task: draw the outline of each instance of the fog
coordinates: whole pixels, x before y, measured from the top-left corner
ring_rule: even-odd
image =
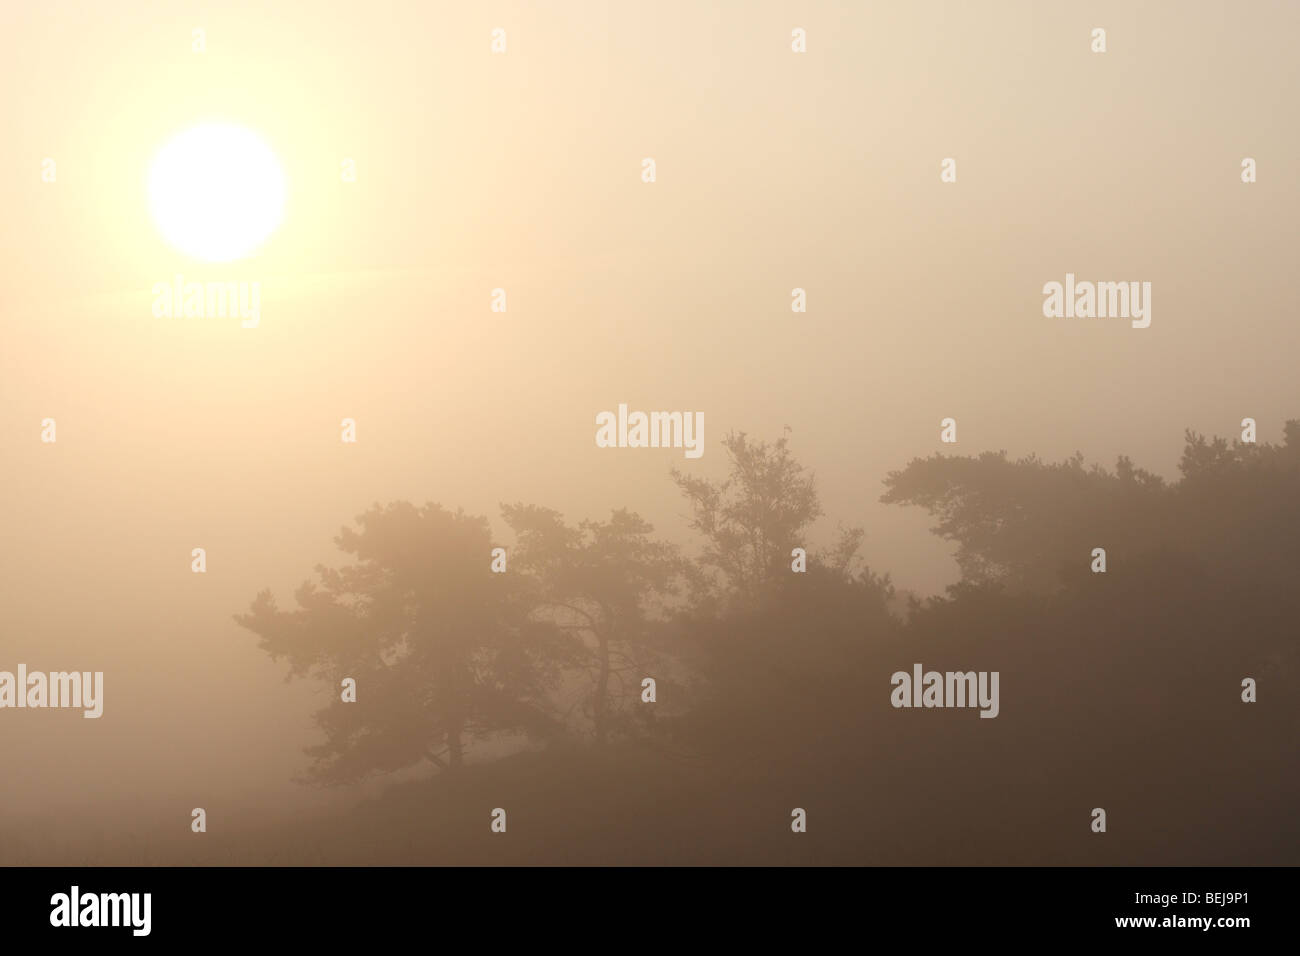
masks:
[[[732,473],[723,439],[733,431],[787,447],[815,478],[821,513],[790,547],[830,548],[840,525],[863,527],[862,561],[901,592],[940,597],[962,574],[925,508],[881,503],[887,474],[929,455],[1083,458],[1112,469],[1120,455],[1174,483],[1188,430],[1235,439],[1250,416],[1262,443],[1282,443],[1286,419],[1299,417],[1293,284],[1299,143],[1293,46],[1300,10],[1294,3],[900,4],[770,3],[223,4],[221,9],[122,0],[108,7],[52,2],[4,11],[0,255],[1,669],[103,671],[104,716],[89,721],[78,710],[0,709],[0,832],[26,862],[135,862],[116,842],[129,830],[141,846],[222,837],[221,830],[345,812],[394,781],[438,776],[428,764],[324,788],[298,783],[323,735],[312,714],[339,696],[331,681],[294,680],[235,619],[266,588],[286,611],[316,565],[345,565],[334,536],[374,505],[433,502],[488,518],[494,545],[518,544],[500,509],[515,502],[556,509],[571,526],[627,507],[690,560],[705,547],[672,471],[717,483]],[[174,133],[212,116],[249,126],[276,151],[289,184],[284,224],[252,258],[202,263],[169,248],[148,219],[148,159]],[[597,448],[595,415],[618,407],[703,413],[705,450]],[[1151,320],[1044,317],[1043,286],[1070,273],[1082,280],[1151,283]],[[155,318],[154,285],[184,279],[261,283],[258,327],[227,318]],[[889,672],[946,661],[905,651],[860,678],[864,701],[833,704],[888,719]],[[469,746],[466,773],[521,749],[508,733]],[[778,830],[800,802],[794,782],[769,787]],[[1017,719],[1007,678],[1000,718],[961,720],[964,736]],[[555,824],[556,815],[521,806],[518,826]],[[559,834],[530,860],[567,860]],[[790,639],[808,642],[823,624],[812,612]],[[193,807],[207,809],[209,833],[189,832]],[[1282,747],[1282,724],[1265,723],[1259,740]],[[1108,33],[1104,56],[1089,50],[1094,26]],[[807,54],[791,53],[792,29],[806,29]],[[490,52],[494,27],[507,30],[507,53]],[[1258,182],[1242,183],[1242,158],[1257,160]],[[488,571],[487,551],[464,554],[465,565]],[[573,746],[587,747],[592,728],[576,721]],[[953,418],[957,443],[941,442],[941,420]],[[940,181],[943,159],[956,159],[956,182]],[[191,571],[193,548],[206,550],[206,573]],[[355,420],[357,442],[340,441],[342,420]],[[57,181],[41,181],[44,158],[57,161]],[[806,290],[806,312],[791,311],[793,289]],[[803,707],[831,707],[813,685]],[[57,422],[57,442],[42,441],[43,419]],[[1223,675],[1233,707],[1242,675]]]

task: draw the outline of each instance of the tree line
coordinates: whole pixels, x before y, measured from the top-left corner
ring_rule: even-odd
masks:
[[[334,686],[355,679],[360,704],[334,697],[314,718],[324,739],[310,747],[309,781],[333,785],[424,764],[457,775],[485,740],[516,741],[520,749],[583,748],[592,754],[650,751],[689,767],[726,764],[775,781],[794,773],[830,788],[868,779],[872,768],[942,782],[942,761],[960,766],[982,723],[1009,724],[986,757],[1019,787],[1038,786],[1023,763],[1077,783],[1149,772],[1217,740],[1230,752],[1266,754],[1280,744],[1276,725],[1265,725],[1253,743],[1241,741],[1235,688],[1248,676],[1273,693],[1288,686],[1286,720],[1293,720],[1300,561],[1300,422],[1291,421],[1280,444],[1230,442],[1187,432],[1178,481],[1166,481],[1121,456],[1110,470],[1076,456],[1056,464],[998,453],[920,458],[886,476],[880,501],[925,509],[938,536],[953,544],[962,580],[939,597],[904,596],[860,558],[864,529],[850,526],[819,548],[805,540],[823,514],[814,474],[793,457],[786,435],[768,442],[735,432],[723,440],[729,468],[723,480],[670,474],[689,511],[692,552],[656,537],[653,527],[629,509],[574,523],[550,508],[516,502],[500,509],[511,536],[505,573],[491,573],[488,558],[499,543],[486,517],[401,501],[371,508],[335,538],[348,563],[318,567],[285,610],[264,590],[237,619],[290,674]],[[902,723],[888,705],[888,674],[917,660],[941,658],[956,666],[1001,669],[1004,704],[1000,720],[943,726]],[[929,753],[940,762],[920,769],[908,763],[907,748]],[[1089,553],[1105,547],[1109,562],[1105,575],[1090,570]],[[791,571],[795,547],[807,548],[806,572]]]

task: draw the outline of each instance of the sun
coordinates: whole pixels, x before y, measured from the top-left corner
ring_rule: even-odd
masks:
[[[285,192],[284,176],[274,153],[253,131],[235,124],[205,123],[178,134],[157,153],[150,166],[148,185],[151,213],[160,232],[171,245],[192,257],[211,262],[227,262],[247,256],[272,234],[282,220]]]

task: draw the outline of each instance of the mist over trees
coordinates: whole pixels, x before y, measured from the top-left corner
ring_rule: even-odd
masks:
[[[318,568],[286,611],[265,591],[237,619],[293,677],[321,680],[336,692],[315,718],[325,742],[310,745],[312,781],[336,784],[426,763],[438,772],[422,798],[457,819],[510,794],[551,823],[582,806],[566,837],[534,835],[525,856],[548,861],[566,839],[565,859],[597,862],[789,861],[846,862],[1198,862],[1295,856],[1300,830],[1285,808],[1300,794],[1295,758],[1297,574],[1300,570],[1300,423],[1288,422],[1281,445],[1229,442],[1188,432],[1178,481],[1166,481],[1121,456],[1113,467],[989,454],[919,458],[884,477],[883,502],[925,509],[936,534],[953,544],[963,578],[944,595],[909,599],[905,616],[888,576],[861,562],[862,528],[849,526],[828,543],[807,540],[822,512],[814,475],[793,457],[786,435],[766,443],[735,432],[722,442],[729,469],[720,482],[672,471],[695,541],[679,549],[632,510],[574,522],[541,505],[513,503],[500,510],[514,543],[495,541],[487,518],[402,502],[371,508],[335,540],[353,564]],[[961,710],[900,710],[890,705],[890,675],[919,663],[939,670],[1000,671],[1003,701],[995,721]],[[1087,813],[1106,806],[1127,834],[1106,844],[1088,838]],[[795,806],[815,821],[796,849],[784,843]],[[477,746],[488,740],[511,742],[515,755],[477,761]],[[436,839],[474,858],[469,840],[443,830]],[[345,677],[356,679],[357,702],[344,702],[337,691]],[[1244,678],[1258,682],[1260,703],[1242,702]],[[616,852],[602,837],[614,829],[633,842]],[[494,547],[506,547],[506,570],[491,570]],[[1106,573],[1091,569],[1094,548],[1107,551]],[[807,549],[806,570],[795,571],[795,548]]]
[[[307,748],[315,760],[309,776],[323,782],[349,782],[375,772],[395,771],[425,760],[444,770],[459,769],[472,742],[493,734],[518,733],[543,736],[559,731],[560,723],[544,692],[557,681],[560,669],[576,655],[577,648],[556,626],[532,619],[527,581],[516,576],[485,574],[468,555],[483,555],[484,565],[493,545],[487,520],[431,505],[420,507],[402,501],[370,510],[357,519],[358,529],[344,528],[335,543],[356,562],[337,569],[318,565],[319,582],[306,582],[295,592],[296,610],[281,611],[268,590],[258,595],[249,611],[235,620],[259,636],[259,647],[276,659],[287,659],[291,676],[318,678],[338,689],[346,678],[355,680],[364,707],[344,701],[340,693],[315,718],[326,742]]]
[[[503,518],[516,537],[509,572],[523,575],[531,619],[545,620],[570,637],[580,649],[564,663],[581,665],[586,689],[577,700],[598,744],[635,721],[630,704],[640,693],[642,677],[655,669],[650,631],[665,602],[672,599],[691,569],[672,545],[652,539],[653,527],[634,513],[620,508],[606,521],[585,520],[570,528],[555,510],[519,504],[502,507]]]

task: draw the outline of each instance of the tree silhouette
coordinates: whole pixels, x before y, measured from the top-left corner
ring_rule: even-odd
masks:
[[[730,474],[720,483],[674,470],[671,475],[693,510],[689,526],[704,537],[704,550],[699,560],[703,569],[721,577],[720,586],[733,600],[755,602],[767,586],[789,573],[791,549],[805,545],[804,533],[822,513],[814,478],[790,454],[787,435],[770,443],[750,440],[744,432],[732,432],[720,442],[729,456]],[[822,561],[843,570],[851,570],[863,535],[861,528],[842,530],[840,539]]]
[[[650,669],[646,641],[653,604],[661,604],[674,593],[677,577],[688,570],[671,545],[651,539],[653,527],[636,514],[623,509],[614,511],[608,521],[582,521],[575,527],[567,527],[558,511],[517,504],[503,507],[503,516],[517,538],[511,565],[530,580],[535,613],[565,631],[588,639],[591,651],[587,662],[591,689],[585,700],[597,743],[606,742],[624,703]]]
[[[682,725],[684,735],[724,765],[788,767],[809,760],[808,741],[816,741],[828,766],[838,751],[827,742],[860,726],[861,709],[857,704],[862,667],[898,625],[887,608],[894,592],[887,575],[879,576],[860,564],[858,553],[864,531],[856,527],[842,529],[834,546],[819,550],[808,545],[809,525],[823,515],[813,476],[791,455],[785,435],[771,443],[751,440],[742,432],[724,438],[731,471],[721,483],[674,473],[675,481],[693,509],[692,527],[704,536],[703,567],[721,577],[722,601],[698,601],[679,624],[681,652],[698,676],[697,708]],[[790,551],[798,545],[809,552],[805,573],[793,572]]]
[[[357,519],[359,530],[345,527],[334,541],[357,561],[339,569],[317,566],[319,583],[307,581],[296,592],[297,609],[281,612],[269,590],[259,594],[237,623],[259,635],[259,648],[290,663],[289,677],[319,677],[335,688],[335,699],[314,718],[327,739],[307,751],[316,758],[308,778],[325,783],[351,782],[374,772],[394,771],[426,760],[443,769],[459,769],[469,742],[498,733],[554,734],[560,727],[546,705],[545,693],[572,652],[571,642],[549,624],[532,619],[519,576],[490,572],[492,540],[486,520],[429,504],[421,508],[402,501],[369,510]],[[357,702],[345,702],[337,689],[348,676],[357,682]]]
[[[968,457],[930,456],[888,474],[882,502],[921,506],[939,521],[932,532],[957,544],[956,557],[966,584],[1000,583],[1010,591],[1051,592],[1087,574],[1091,548],[1106,547],[1109,561],[1134,562],[1159,551],[1192,554],[1214,566],[1216,577],[1237,577],[1246,568],[1281,587],[1274,571],[1295,566],[1300,555],[1300,422],[1287,422],[1282,445],[1230,442],[1188,432],[1180,466],[1182,480],[1170,484],[1121,456],[1113,472],[1096,465],[1085,467],[1081,454],[1052,465],[1032,456],[1010,462],[1004,452]]]
[[[785,444],[727,436],[730,471],[719,483],[673,473],[705,545],[699,563],[685,562],[634,512],[570,524],[551,509],[519,504],[502,507],[515,538],[506,575],[489,573],[490,534],[484,519],[404,504],[372,509],[337,541],[357,562],[301,587],[295,611],[280,612],[267,592],[239,620],[296,676],[358,679],[359,703],[332,702],[317,716],[326,741],[315,748],[315,779],[336,782],[429,760],[451,770],[475,739],[506,734],[560,739],[568,701],[580,701],[598,745],[517,753],[449,779],[414,782],[383,804],[390,850],[378,850],[372,816],[353,839],[377,860],[478,859],[482,848],[459,824],[508,792],[564,829],[564,853],[587,862],[788,861],[793,850],[770,820],[800,805],[834,826],[814,859],[827,862],[1116,862],[1113,853],[1061,818],[1082,791],[1143,795],[1125,862],[1191,862],[1209,846],[1226,859],[1279,858],[1278,835],[1295,842],[1292,808],[1300,786],[1286,732],[1297,724],[1295,622],[1300,608],[1300,425],[1289,423],[1281,446],[1188,436],[1179,481],[1164,481],[1121,457],[1113,468],[994,455],[920,459],[887,477],[884,500],[926,507],[958,550],[964,577],[944,595],[910,601],[905,621],[890,612],[897,596],[888,577],[859,566],[857,528],[825,550],[804,541],[821,512],[814,482]],[[927,669],[998,672],[1003,695],[996,721],[945,708],[905,711],[893,706],[890,676],[920,663]],[[654,707],[638,704],[639,677],[672,672]],[[554,852],[540,833],[534,844],[509,843],[522,862]],[[1090,551],[1107,548],[1109,574],[1091,573]],[[1259,706],[1241,701],[1245,677],[1258,678]],[[790,568],[793,546],[810,551],[806,574]],[[1205,839],[1206,819],[1240,820],[1237,824]],[[654,734],[628,732],[654,713]],[[427,825],[421,850],[410,849],[412,833]],[[447,814],[423,813],[434,795]]]
[[[905,469],[888,473],[881,502],[921,506],[939,521],[932,532],[957,544],[956,557],[965,583],[999,583],[1011,591],[1050,591],[1061,585],[1062,575],[1086,563],[1093,547],[1100,546],[1119,556],[1144,549],[1144,527],[1166,520],[1170,498],[1168,487],[1160,477],[1136,468],[1122,456],[1113,473],[1097,465],[1086,467],[1079,453],[1061,463],[1049,464],[1032,455],[1013,462],[1003,452],[987,452],[975,457],[934,456],[913,460]]]

